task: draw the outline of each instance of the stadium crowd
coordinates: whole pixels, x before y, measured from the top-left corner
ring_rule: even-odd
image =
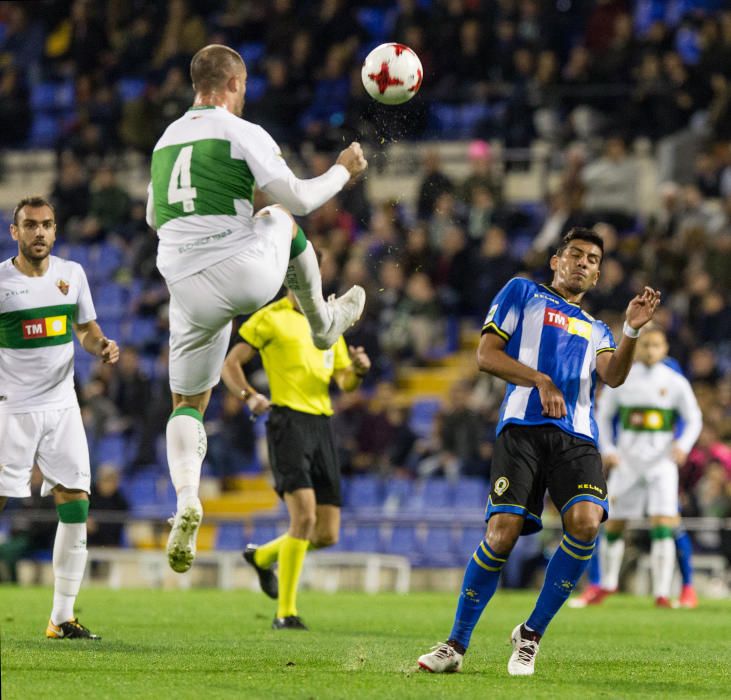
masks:
[[[428,430],[415,430],[408,408],[393,400],[400,366],[425,365],[456,348],[458,320],[478,328],[494,294],[512,275],[527,274],[546,282],[548,256],[562,235],[573,225],[595,226],[605,240],[606,255],[598,288],[587,296],[587,309],[617,329],[628,299],[647,283],[663,290],[660,322],[668,334],[672,354],[692,382],[704,413],[704,433],[680,472],[684,514],[731,516],[731,14],[712,0],[608,0],[543,3],[532,0],[397,0],[246,3],[206,0],[72,2],[43,1],[3,3],[0,12],[0,148],[51,147],[58,156],[53,191],[59,226],[59,250],[84,263],[93,286],[99,317],[123,348],[119,368],[78,364],[79,391],[92,446],[124,445],[120,450],[93,449],[96,465],[112,460],[129,475],[162,461],[160,440],[169,411],[166,358],[167,291],[154,266],[156,239],[145,223],[145,207],[119,184],[116,169],[129,149],[148,155],[163,128],[189,106],[192,95],[186,73],[191,54],[205,43],[224,43],[240,49],[250,72],[245,116],[265,127],[301,159],[301,173],[319,174],[329,167],[337,145],[354,137],[376,146],[385,140],[469,138],[470,176],[457,182],[444,173],[435,149],[423,161],[417,202],[370,203],[364,183],[343,193],[301,222],[321,257],[326,294],[360,283],[368,291],[367,313],[348,340],[365,347],[375,366],[365,390],[338,399],[337,418],[345,472],[419,477],[430,474],[487,476],[501,389],[497,381],[479,374],[451,389]],[[388,39],[403,41],[419,53],[426,73],[421,95],[392,118],[361,91],[360,62],[370,48]],[[259,464],[255,454],[256,431],[238,404],[220,390],[210,413],[208,469],[222,478]],[[503,183],[513,164],[501,161],[494,144],[526,148],[537,138],[551,145],[557,184],[540,204],[508,200]],[[637,184],[640,176],[633,148],[638,139],[649,140],[660,170],[657,209],[641,215]],[[12,240],[2,243],[3,258],[12,255]]]

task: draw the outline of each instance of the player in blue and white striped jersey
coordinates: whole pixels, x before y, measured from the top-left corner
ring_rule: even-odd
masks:
[[[563,539],[547,567],[544,584],[532,614],[512,631],[513,652],[507,666],[510,675],[532,675],[541,635],[578,582],[592,556],[599,526],[608,516],[606,486],[597,445],[598,430],[594,417],[594,391],[598,378],[613,388],[623,383],[631,367],[639,329],[653,317],[661,295],[648,286],[628,303],[622,340],[616,348],[609,328],[580,309],[581,298],[598,283],[604,241],[591,229],[575,228],[569,232],[549,262],[554,275],[550,286],[519,278],[512,279],[497,295],[487,315],[477,355],[479,368],[508,382],[501,410],[492,465],[492,486],[486,511],[487,533],[467,566],[453,628],[447,642],[419,658],[420,667],[433,672],[459,671],[474,627],[497,587],[500,572],[518,537],[541,529],[541,515],[546,489],[561,513],[564,530]]]

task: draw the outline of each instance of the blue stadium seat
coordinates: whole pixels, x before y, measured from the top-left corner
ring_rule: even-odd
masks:
[[[254,66],[264,55],[266,47],[263,42],[245,42],[238,47],[238,51],[247,65],[247,69],[252,72]],[[247,94],[248,92],[248,85],[247,87]]]
[[[382,501],[382,484],[378,477],[371,475],[362,475],[351,478],[348,490],[348,503],[349,507],[357,509],[381,507]]]
[[[144,78],[130,77],[126,77],[119,80],[117,84],[117,91],[123,102],[126,102],[141,98],[143,96],[147,86],[147,82]]]
[[[61,134],[61,119],[39,112],[34,115],[28,140],[28,146],[32,148],[49,148],[54,146]]]
[[[440,478],[430,478],[424,483],[423,494],[423,508],[428,511],[452,508],[454,501],[454,486],[452,482],[446,479]]]
[[[215,547],[216,550],[235,551],[242,551],[248,541],[246,538],[243,524],[239,522],[233,523],[219,523],[217,527]]]
[[[382,552],[384,548],[381,536],[380,525],[363,524],[357,526],[356,530],[350,544],[351,551],[374,552]]]
[[[413,482],[411,479],[399,478],[387,480],[385,484],[383,506],[384,512],[396,512],[406,504],[411,498],[413,491]]]
[[[357,10],[356,17],[359,24],[369,35],[371,39],[379,44],[386,41],[393,25],[393,12],[385,8],[369,7],[364,7]]]
[[[127,293],[125,288],[121,285],[112,282],[108,282],[94,288],[93,293],[94,304],[100,319],[120,319],[125,315],[126,311]]]
[[[134,317],[123,328],[123,339],[127,344],[139,347],[156,340],[160,332],[155,318],[142,318]]]
[[[45,82],[37,83],[31,86],[30,97],[31,106],[35,113],[49,114],[71,109],[75,106],[75,88],[72,80],[57,82]]]
[[[454,507],[459,510],[478,509],[484,510],[486,507],[488,492],[488,485],[485,480],[475,477],[462,477],[456,484],[454,496]]]
[[[96,280],[108,280],[124,265],[124,251],[117,246],[111,243],[101,243],[93,246],[90,253],[90,259],[92,263],[90,267],[89,273],[92,278]]]
[[[457,556],[461,558],[466,563],[469,557],[473,554],[480,542],[484,539],[486,528],[485,526],[471,526],[463,528],[458,538],[457,547]]]
[[[126,466],[126,459],[128,451],[128,443],[125,437],[118,435],[106,435],[99,439],[95,445],[93,450],[96,463],[100,464],[106,462],[110,462],[120,467]]]
[[[442,567],[459,566],[465,563],[466,559],[458,557],[458,554],[452,525],[445,526],[439,525],[435,526],[429,525],[428,532],[426,538],[420,543],[422,562],[424,566]]]
[[[60,257],[74,261],[78,263],[87,271],[90,269],[90,247],[87,245],[65,243],[58,246],[54,253]]]
[[[246,92],[246,98],[247,102],[255,103],[263,97],[268,87],[268,82],[265,76],[258,75],[249,75],[247,79]]]
[[[251,542],[260,545],[270,541],[283,534],[283,528],[280,528],[276,523],[268,522],[255,522],[249,539],[246,543]]]
[[[412,404],[409,421],[409,427],[416,433],[418,437],[428,437],[431,432],[435,416],[440,408],[441,401],[437,399],[421,399],[416,401]]]
[[[390,540],[385,550],[387,553],[406,557],[410,560],[412,564],[418,564],[421,559],[422,546],[420,540],[419,534],[416,527],[412,525],[394,525],[392,531]]]

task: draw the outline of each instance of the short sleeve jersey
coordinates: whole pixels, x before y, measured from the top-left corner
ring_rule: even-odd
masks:
[[[253,199],[255,187],[263,187],[273,180],[284,177],[290,172],[276,143],[263,128],[240,118],[220,107],[193,107],[169,126],[155,146],[152,156],[149,196],[152,204],[153,223],[159,238],[157,265],[164,278],[170,283],[205,269],[255,241],[253,225]]]
[[[95,319],[96,315],[85,273],[78,263],[51,256],[48,269],[42,277],[31,277],[19,272],[10,259],[0,262],[0,412],[21,413],[68,408],[78,405],[73,383],[74,367],[73,323],[85,323]]]
[[[348,367],[352,364],[342,335],[331,349],[322,351],[313,345],[309,324],[304,315],[295,310],[289,299],[284,298],[264,307],[255,313],[241,326],[239,333],[246,342],[260,352],[263,364],[270,385],[271,403],[313,415],[333,415],[329,392],[329,387],[334,371]]]
[[[568,414],[564,418],[556,419],[542,415],[542,408],[538,389],[508,383],[499,416],[498,433],[508,424],[534,425],[553,424],[571,434],[597,443],[598,431],[594,415],[594,399],[596,384],[596,357],[601,353],[614,351],[616,345],[607,324],[593,318],[576,304],[565,299],[553,288],[522,278],[514,278],[507,283],[494,299],[484,323],[483,332],[493,332],[506,341],[505,351],[509,356],[530,367],[549,376],[563,394]]]

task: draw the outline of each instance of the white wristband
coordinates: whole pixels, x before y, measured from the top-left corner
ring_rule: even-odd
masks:
[[[638,338],[639,334],[639,329],[633,329],[625,320],[623,327],[623,334],[629,337],[634,339]]]

